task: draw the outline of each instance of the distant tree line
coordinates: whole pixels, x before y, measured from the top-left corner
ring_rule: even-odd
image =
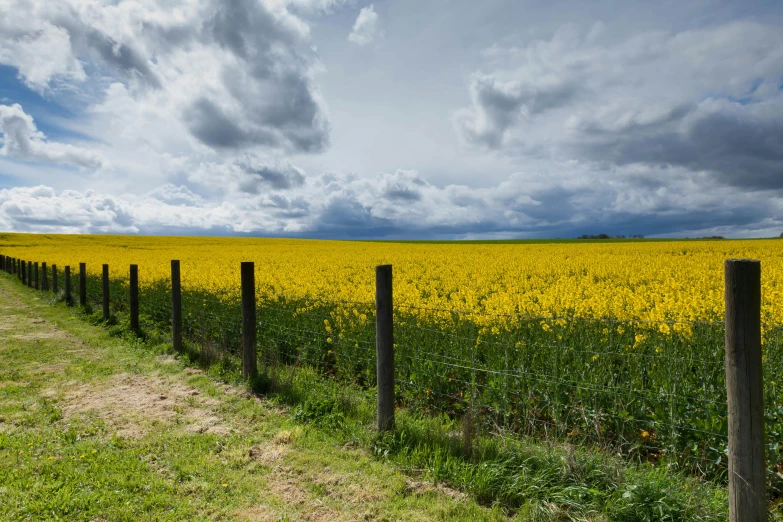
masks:
[[[607,234],[601,233],[602,234],[592,235],[584,234],[575,238],[578,239],[626,239],[630,236],[623,235],[619,235],[611,236]],[[642,235],[633,235],[629,238],[636,239],[640,239],[645,237]]]
[[[595,235],[583,234],[575,239],[603,240],[610,239],[640,239],[644,238],[644,235],[634,235],[630,236],[622,235],[617,235],[613,236],[603,233]],[[712,236],[705,236],[693,238],[686,237],[683,239],[719,240],[722,240],[726,237],[718,235],[714,235]],[[783,233],[781,233],[779,238],[783,238]]]

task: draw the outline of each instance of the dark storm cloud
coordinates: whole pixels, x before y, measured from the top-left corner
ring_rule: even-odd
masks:
[[[239,128],[236,122],[230,118],[213,102],[205,98],[199,98],[184,112],[184,119],[191,133],[205,144],[217,148],[233,148],[246,144],[249,138],[246,132]],[[265,133],[264,138],[268,144],[273,144],[275,141],[273,136]],[[256,141],[261,141],[261,136],[256,136]]]
[[[702,192],[719,185],[736,187],[746,191],[783,190],[783,91],[780,86],[783,75],[783,33],[777,25],[739,20],[724,24],[672,33],[661,31],[636,34],[624,41],[605,43],[593,32],[582,34],[576,27],[556,32],[550,40],[536,40],[520,46],[494,46],[486,51],[488,66],[497,65],[491,73],[474,73],[468,86],[472,105],[453,114],[456,130],[465,142],[520,160],[547,161],[552,157],[578,164],[596,164],[604,177],[617,170],[626,176],[624,184],[635,193],[654,193],[674,186],[670,173],[684,169],[695,174],[709,174],[699,180]],[[634,165],[655,171],[659,178],[634,175]],[[693,185],[685,187],[691,199],[698,198]],[[531,210],[529,216],[545,218],[540,211]],[[688,206],[688,200],[682,199],[676,204]],[[594,204],[604,204],[603,199],[593,199]]]
[[[97,71],[103,87],[109,82],[122,82],[137,104],[152,103],[179,117],[193,136],[208,147],[241,152],[255,148],[289,152],[317,152],[325,150],[329,143],[329,120],[313,79],[320,63],[311,43],[307,24],[287,12],[257,0],[208,0],[187,2],[177,7],[129,0],[81,9],[76,4],[49,2],[42,0],[10,0],[21,5],[14,11],[33,10],[37,15],[0,24],[0,37],[10,40],[8,49],[34,47],[19,59],[20,74],[36,74],[24,81],[44,90],[56,76],[85,80],[85,65],[90,73]],[[56,46],[48,56],[34,45]],[[0,43],[0,60],[6,60],[4,46]]]
[[[416,202],[422,200],[422,189],[429,187],[429,183],[422,179],[417,173],[409,171],[398,170],[393,174],[379,177],[379,185],[381,197],[389,200],[401,202]]]
[[[501,148],[507,130],[522,119],[531,118],[546,111],[567,105],[578,93],[578,88],[569,82],[551,81],[535,84],[524,82],[500,82],[495,76],[477,73],[473,75],[469,87],[474,108],[457,112],[455,116],[455,124],[460,135],[466,142],[485,146],[491,149]]]
[[[284,26],[260,3],[254,0],[233,0],[217,4],[212,17],[205,22],[202,40],[211,39],[234,55],[240,66],[224,64],[221,73],[223,84],[236,105],[242,108],[234,117],[245,122],[246,131],[234,137],[243,139],[220,140],[220,146],[237,148],[249,145],[261,145],[279,147],[298,152],[316,152],[324,150],[328,143],[328,122],[321,106],[317,100],[308,69],[316,58],[293,30]],[[193,134],[212,146],[211,137],[201,132]]]
[[[98,54],[106,64],[117,69],[127,76],[138,77],[151,87],[161,88],[161,83],[156,74],[152,71],[146,58],[129,46],[115,41],[110,36],[94,31],[89,31],[86,35],[87,45]]]
[[[620,165],[637,163],[680,166],[696,172],[703,171],[712,172],[719,182],[750,190],[769,189],[776,190],[783,189],[783,97],[769,102],[748,105],[722,100],[709,100],[686,111],[675,111],[670,117],[653,125],[629,126],[611,131],[592,125],[581,128],[574,148],[580,156],[596,161]]]
[[[245,175],[240,178],[238,185],[240,191],[250,194],[259,194],[262,188],[266,187],[276,190],[285,190],[301,186],[305,179],[303,173],[289,164],[275,167],[267,166],[255,166],[250,162],[239,162],[238,165]]]

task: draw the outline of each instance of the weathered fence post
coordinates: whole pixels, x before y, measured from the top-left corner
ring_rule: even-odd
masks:
[[[180,351],[182,347],[182,314],[181,291],[181,285],[180,260],[171,260],[171,281],[172,303],[172,342],[174,351]]]
[[[44,292],[49,290],[48,278],[47,269],[47,264],[46,262],[42,262],[41,272],[42,274],[42,284],[41,288]]]
[[[21,266],[21,278],[23,285],[27,285],[27,278],[26,261],[22,259]]]
[[[138,331],[139,327],[139,298],[138,275],[138,266],[132,263],[130,266],[130,328],[135,331]]]
[[[38,262],[34,262],[34,288],[39,291],[39,266]]]
[[[71,281],[70,266],[66,266],[64,270],[65,280],[65,301],[67,306],[72,306],[71,285]]]
[[[80,269],[79,278],[79,296],[80,306],[84,307],[87,303],[86,294],[86,263],[79,263],[79,271]]]
[[[761,342],[761,293],[760,262],[756,260],[738,259],[728,259],[725,263],[725,357],[728,406],[728,454],[730,522],[767,522],[764,409],[763,394]]]
[[[57,269],[56,264],[52,264],[52,291],[56,294],[58,291],[58,286]]]
[[[28,260],[27,265],[27,285],[29,288],[33,288],[33,262]]]
[[[110,303],[109,280],[109,264],[102,264],[102,290],[103,320],[108,321],[110,317]]]
[[[393,332],[392,265],[381,265],[376,267],[376,352],[377,374],[377,412],[378,430],[387,431],[394,428],[395,386],[394,371]]]
[[[256,302],[254,268],[254,262],[241,262],[242,321],[242,338],[243,342],[242,363],[243,379],[255,377],[257,371],[256,332]]]

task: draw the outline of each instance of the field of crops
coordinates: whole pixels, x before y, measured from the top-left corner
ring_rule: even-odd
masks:
[[[232,357],[238,352],[241,317],[237,301],[240,261],[255,261],[258,296],[259,358],[262,368],[313,366],[327,376],[366,387],[374,384],[374,266],[387,263],[394,265],[396,378],[400,405],[431,414],[459,418],[467,416],[481,429],[509,435],[530,435],[610,447],[631,457],[665,463],[721,480],[726,472],[726,409],[723,340],[723,261],[737,256],[762,260],[762,321],[764,325],[764,372],[770,485],[780,495],[783,473],[783,413],[780,385],[783,381],[783,244],[778,240],[487,244],[385,243],[255,239],[16,235],[0,235],[0,253],[22,259],[74,267],[86,261],[92,302],[100,301],[99,275],[103,262],[111,265],[113,310],[120,317],[125,311],[128,264],[138,264],[142,287],[141,303],[145,324],[165,328],[170,322],[168,279],[171,259],[181,259],[186,340],[202,349]]]

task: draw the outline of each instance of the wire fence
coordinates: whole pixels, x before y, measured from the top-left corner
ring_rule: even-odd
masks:
[[[393,307],[396,406],[468,422],[481,432],[500,436],[545,438],[560,443],[600,445],[637,460],[659,462],[717,480],[726,480],[728,459],[728,419],[725,360],[725,327],[721,321],[649,321],[505,314],[497,324],[474,320],[479,311],[407,306]],[[371,389],[376,383],[376,344],[375,303],[279,294],[262,294],[259,290],[256,306],[256,351],[261,372],[284,368],[309,366],[325,377]],[[183,336],[187,343],[211,360],[238,358],[242,350],[242,304],[238,293],[213,293],[184,286],[182,293]],[[783,493],[783,402],[780,386],[783,380],[783,325],[766,324],[763,348],[768,477],[774,495]],[[142,324],[168,332],[172,324],[170,281],[155,281],[140,288]],[[110,279],[111,314],[116,320],[128,314],[129,288],[126,279]],[[87,309],[100,310],[103,297],[101,277],[87,276]],[[64,270],[58,267],[57,276],[60,295],[65,289]]]

